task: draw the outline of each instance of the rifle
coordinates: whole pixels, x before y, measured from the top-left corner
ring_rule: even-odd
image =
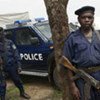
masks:
[[[76,67],[72,65],[68,59],[64,56],[62,56],[62,58],[60,60],[60,64],[64,65],[64,66],[75,73],[77,74],[74,76],[75,77],[71,79],[74,80],[78,78],[81,78],[86,82],[84,88],[84,100],[89,100],[90,92],[91,85],[92,86],[96,88],[96,89],[100,89],[100,81],[97,80],[90,75],[84,71],[85,70],[74,68]]]

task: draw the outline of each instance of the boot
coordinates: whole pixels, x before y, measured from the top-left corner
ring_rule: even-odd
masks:
[[[20,93],[20,95],[21,97],[26,99],[30,99],[30,96],[24,92]]]
[[[0,96],[0,100],[5,100],[5,96]]]
[[[26,93],[25,92],[24,88],[23,87],[23,86],[19,88],[20,93],[20,97],[27,99],[28,99],[32,98]]]

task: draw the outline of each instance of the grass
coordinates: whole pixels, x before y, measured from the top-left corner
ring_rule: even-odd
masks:
[[[19,95],[19,92],[17,88],[14,87],[16,86],[11,86],[11,87],[7,89],[7,100],[22,100]],[[47,100],[61,100],[62,93],[60,93],[62,92],[54,89],[53,94],[50,96],[44,99]],[[27,86],[26,88],[28,88]],[[32,98],[32,100],[33,100],[33,99]]]
[[[61,100],[62,93],[60,93],[62,92],[54,88],[52,90],[52,88],[47,79],[45,78],[36,77],[32,77],[28,76],[30,77],[26,76],[28,77],[21,77],[24,84],[24,87],[27,92],[31,97],[32,99],[29,100]],[[7,83],[9,84],[7,88],[6,97],[7,95],[7,100],[26,100],[21,98],[20,98],[19,94],[19,90],[12,84],[13,83],[8,80]],[[42,91],[43,88],[43,91],[46,91],[49,93],[45,94],[46,92],[43,92],[44,94],[42,95],[44,96],[40,98],[42,99],[38,99],[39,97],[38,96],[43,96],[39,94],[37,93],[41,93],[42,92]],[[35,98],[37,97],[37,99],[34,99]],[[41,90],[37,90],[38,89],[39,89]],[[41,91],[41,92],[38,92],[40,91]],[[47,89],[44,89],[45,88]]]
[[[20,100],[19,93],[19,92],[17,88],[14,87],[16,86],[9,86],[11,87],[7,88],[6,94],[7,98],[7,100]]]
[[[54,92],[52,96],[52,100],[61,100],[62,94],[62,92],[58,90],[54,89]]]

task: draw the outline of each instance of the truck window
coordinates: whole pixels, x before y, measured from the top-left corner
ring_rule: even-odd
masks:
[[[41,24],[36,24],[37,29],[44,35],[49,39],[52,40],[52,35],[51,30],[49,24],[50,23],[45,23]]]
[[[17,29],[16,32],[16,41],[17,45],[32,45],[31,39],[35,37],[34,35],[34,31],[33,33],[29,28],[19,28],[21,29]]]

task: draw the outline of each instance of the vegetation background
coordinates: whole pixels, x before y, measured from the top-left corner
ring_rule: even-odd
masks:
[[[48,80],[48,78],[44,77],[30,76],[23,76],[21,75],[22,80],[25,88],[25,90],[31,97],[31,99],[29,100],[62,100],[61,98],[62,96],[61,91],[60,91],[57,89],[52,87]],[[26,100],[24,99],[19,96],[19,92],[18,90],[14,85],[12,81],[8,78],[7,81],[7,89],[6,96],[6,100]]]

